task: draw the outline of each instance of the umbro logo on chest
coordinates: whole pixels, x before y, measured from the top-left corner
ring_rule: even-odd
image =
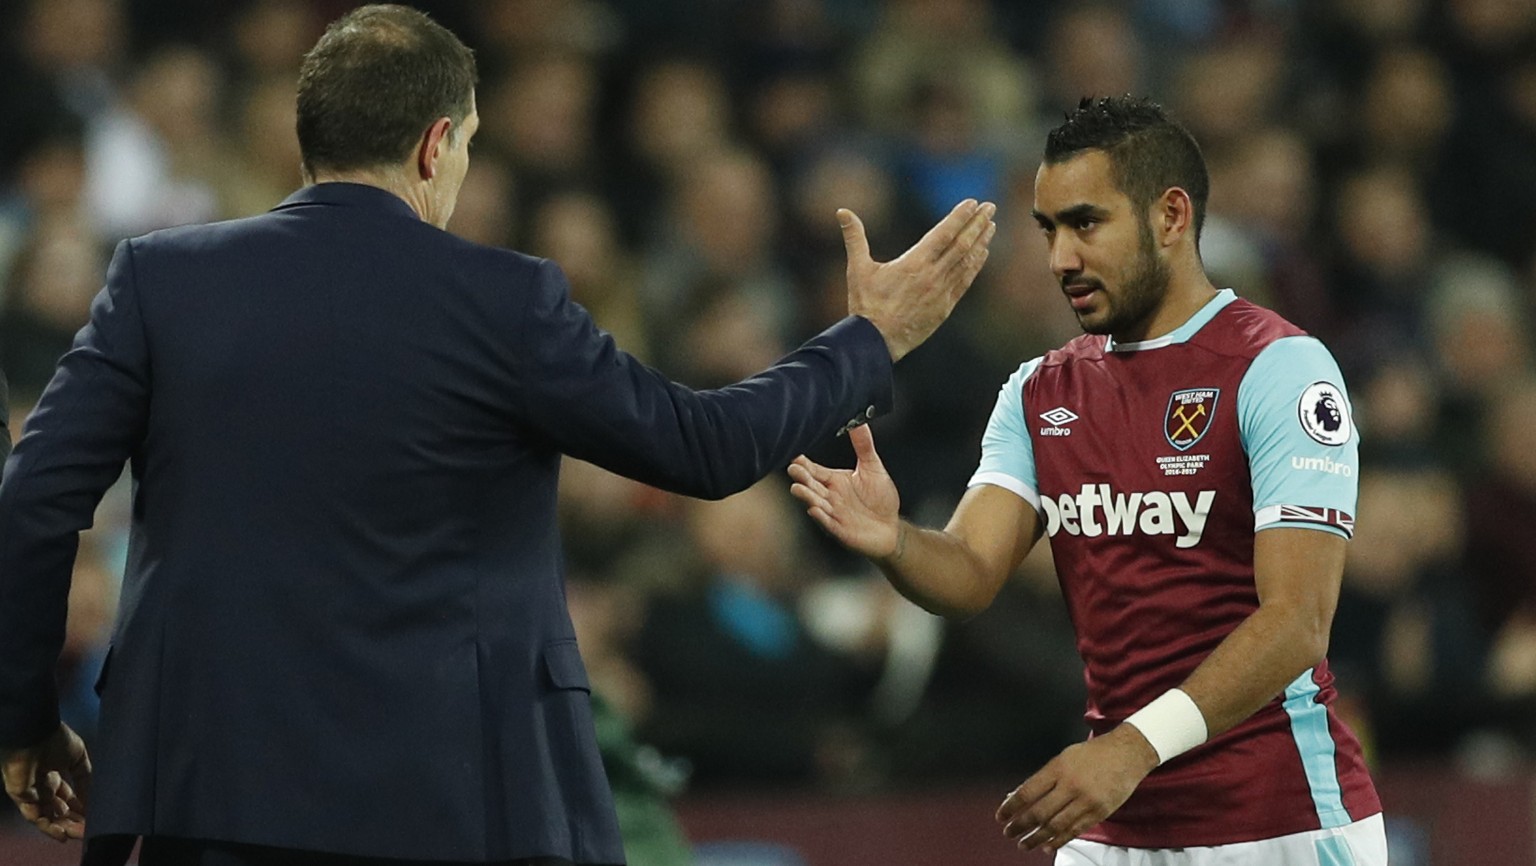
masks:
[[[1040,418],[1051,426],[1040,428],[1040,436],[1070,436],[1072,432],[1069,426],[1072,422],[1078,420],[1080,416],[1063,406],[1059,406],[1046,412],[1040,414]]]

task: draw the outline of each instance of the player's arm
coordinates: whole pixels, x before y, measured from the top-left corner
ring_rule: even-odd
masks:
[[[1341,585],[1347,541],[1339,534],[1307,528],[1278,527],[1259,532],[1255,536],[1255,575],[1260,607],[1222,642],[1180,687],[1200,710],[1209,737],[1224,732],[1255,713],[1310,668],[1324,660]]]
[[[894,483],[883,467],[867,426],[856,427],[849,434],[858,460],[854,470],[834,470],[799,456],[789,469],[792,493],[806,504],[810,516],[843,544],[877,564],[900,593],[929,612],[949,617],[966,617],[984,611],[1036,541],[1041,527],[1035,510],[1017,494],[997,486],[981,484],[969,488],[944,530],[924,529],[899,518],[899,496]]]

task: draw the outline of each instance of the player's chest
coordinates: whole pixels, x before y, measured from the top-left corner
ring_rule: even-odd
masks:
[[[1026,384],[1023,403],[1042,489],[1073,487],[1085,482],[1110,482],[1127,489],[1195,489],[1248,477],[1242,443],[1236,395],[1241,373],[1225,366],[1193,363],[1125,363],[1110,359],[1103,363],[1045,371]]]

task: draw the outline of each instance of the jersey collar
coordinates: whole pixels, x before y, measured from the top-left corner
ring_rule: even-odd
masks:
[[[1209,301],[1197,311],[1181,326],[1165,335],[1147,340],[1135,342],[1116,343],[1111,335],[1106,337],[1105,352],[1128,352],[1155,349],[1186,342],[1226,306],[1238,298],[1233,290],[1228,288],[1221,290]]]

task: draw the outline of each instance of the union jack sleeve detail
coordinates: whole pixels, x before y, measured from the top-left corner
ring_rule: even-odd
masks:
[[[1289,505],[1275,505],[1257,509],[1255,516],[1255,530],[1261,529],[1279,523],[1295,523],[1320,525],[1333,527],[1343,531],[1346,536],[1353,536],[1354,520],[1353,516],[1339,509],[1332,508]]]

